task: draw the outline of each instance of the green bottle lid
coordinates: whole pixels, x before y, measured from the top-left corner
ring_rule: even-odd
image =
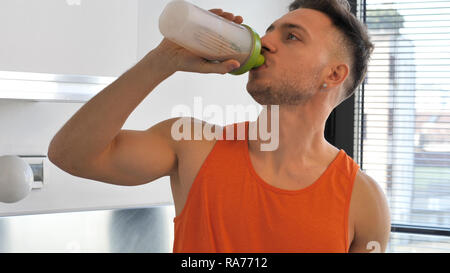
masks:
[[[244,64],[243,64],[238,68],[230,72],[229,73],[229,74],[236,75],[240,75],[245,73],[249,71],[254,68],[261,66],[265,61],[265,59],[263,55],[261,55],[261,40],[258,34],[250,27],[244,24],[241,25],[245,27],[252,33],[253,39],[253,46],[252,51],[249,57]]]

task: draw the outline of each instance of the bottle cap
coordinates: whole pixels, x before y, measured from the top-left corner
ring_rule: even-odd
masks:
[[[254,68],[261,66],[265,61],[265,59],[263,55],[261,55],[261,40],[258,34],[250,27],[244,24],[241,25],[245,27],[252,33],[253,39],[253,46],[252,51],[249,57],[245,63],[243,64],[237,69],[230,72],[228,73],[231,74],[236,75],[240,75],[245,73]]]

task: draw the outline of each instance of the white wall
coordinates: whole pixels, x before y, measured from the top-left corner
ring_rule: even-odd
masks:
[[[2,41],[0,47],[0,70],[7,70],[67,74],[103,75],[108,76],[119,75],[130,64],[136,59],[137,38],[138,0],[41,0],[37,1],[19,0],[1,0],[0,6],[0,30]],[[80,1],[81,5],[70,5],[66,3]]]
[[[81,6],[68,6],[64,0],[47,0],[35,1],[1,0],[0,5],[0,27],[0,38],[0,70],[108,76],[119,76],[134,64],[161,41],[162,37],[158,29],[158,18],[164,7],[170,1],[142,0],[81,0]],[[122,187],[74,177],[51,165],[48,175],[48,183],[41,190],[33,190],[27,198],[15,204],[0,203],[0,215],[12,215],[126,207],[139,207],[172,203],[168,176],[138,187]],[[241,76],[185,73],[178,72],[154,90],[131,115],[125,124],[124,129],[142,130],[171,117],[171,109],[178,104],[193,106],[194,97],[202,96],[203,104],[229,105],[257,105],[246,91],[247,74]],[[0,154],[45,155],[50,140],[63,124],[81,107],[82,103],[59,103],[0,100]],[[244,21],[262,35],[269,24],[285,13],[291,0],[258,0],[246,1],[192,0],[191,2],[206,9],[219,8],[244,16]]]

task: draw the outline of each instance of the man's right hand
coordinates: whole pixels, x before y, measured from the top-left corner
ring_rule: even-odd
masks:
[[[160,64],[164,66],[169,72],[173,73],[177,71],[181,71],[203,73],[214,73],[225,74],[239,67],[240,63],[236,60],[232,59],[217,63],[212,62],[207,60],[192,53],[186,49],[169,40],[164,38],[160,44],[152,51],[160,60]],[[232,13],[224,12],[220,9],[211,9],[210,11],[224,18],[239,24],[243,23],[243,18],[240,16],[234,16]]]

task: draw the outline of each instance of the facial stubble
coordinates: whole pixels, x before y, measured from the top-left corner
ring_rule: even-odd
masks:
[[[308,76],[299,73],[297,77],[289,76],[289,73],[280,73],[282,76],[275,78],[267,78],[271,76],[265,76],[267,80],[260,79],[258,74],[249,77],[249,81],[247,85],[247,90],[254,100],[261,105],[297,106],[306,103],[313,95],[316,91],[319,77],[319,70],[316,70]]]

